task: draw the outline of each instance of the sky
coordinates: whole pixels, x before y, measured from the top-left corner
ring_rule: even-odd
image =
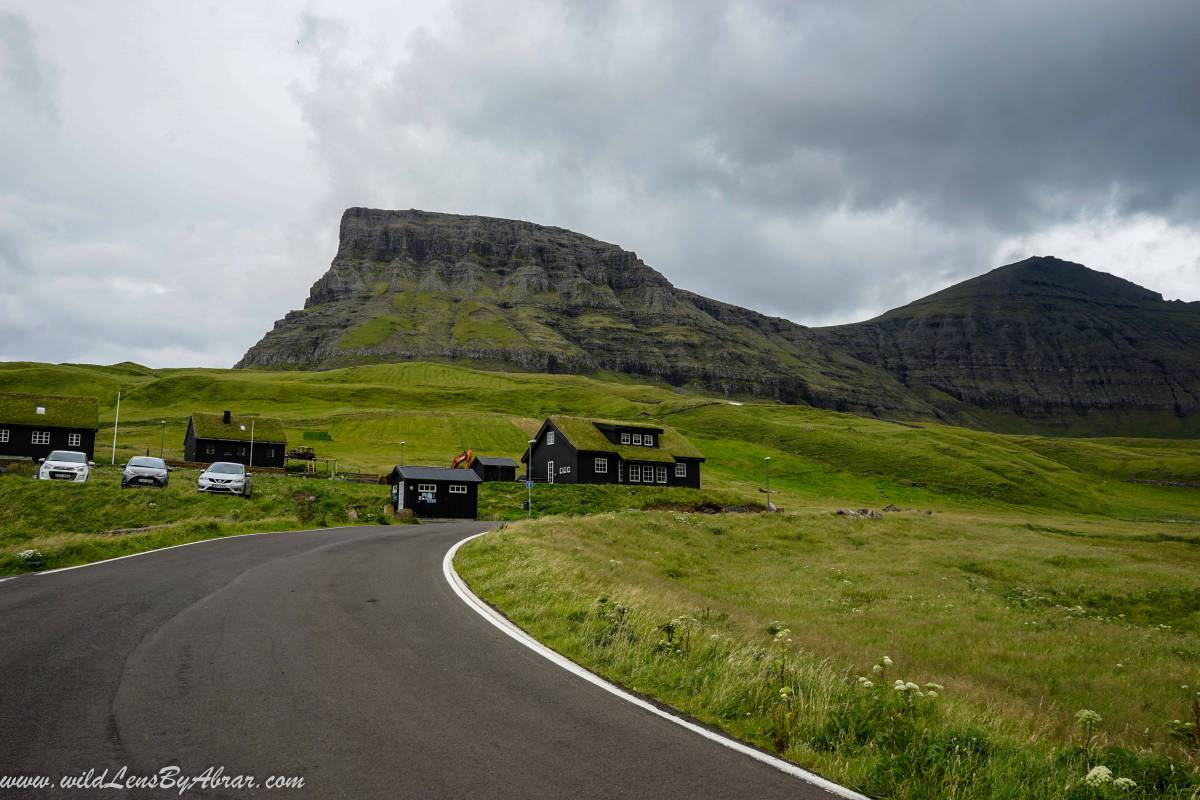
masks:
[[[108,363],[130,360],[152,366],[230,366],[289,310],[299,307],[336,252],[339,216],[346,207],[410,208],[514,218],[568,228],[630,249],[680,287],[810,326],[861,320],[987,270],[1032,255],[1055,255],[1124,277],[1173,299],[1200,301],[1200,14],[1193,0],[849,3],[817,0],[592,2],[449,0],[445,2],[0,2],[0,359]]]

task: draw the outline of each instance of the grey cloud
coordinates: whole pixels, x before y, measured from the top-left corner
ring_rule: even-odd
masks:
[[[0,98],[10,110],[16,109],[46,118],[52,118],[56,112],[56,104],[53,71],[40,55],[37,49],[34,32],[26,18],[17,14],[0,10]]]

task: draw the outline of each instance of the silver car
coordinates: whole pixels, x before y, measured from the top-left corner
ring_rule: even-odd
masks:
[[[230,462],[215,462],[199,475],[198,488],[199,492],[237,494],[249,498],[252,494],[252,482],[251,475],[242,464]]]
[[[151,486],[164,489],[169,483],[169,474],[171,470],[162,459],[150,457],[134,457],[124,466],[121,478],[121,488],[137,486]]]
[[[90,461],[85,453],[74,451],[64,451],[54,450],[45,459],[39,459],[40,465],[35,475],[35,479],[67,481],[78,483],[88,482],[94,462]]]

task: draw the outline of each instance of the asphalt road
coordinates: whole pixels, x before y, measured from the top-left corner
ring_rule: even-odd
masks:
[[[442,556],[456,542],[486,525],[465,523],[340,529],[216,540],[70,571],[20,577],[0,583],[0,775],[60,776],[87,773],[148,777],[173,764],[185,775],[201,775],[210,767],[224,767],[224,776],[301,776],[303,789],[258,790],[192,788],[185,797],[408,798],[830,798],[825,792],[641,710],[563,670],[501,633],[455,596],[442,574]],[[178,791],[56,790],[0,793],[6,797],[173,797]]]

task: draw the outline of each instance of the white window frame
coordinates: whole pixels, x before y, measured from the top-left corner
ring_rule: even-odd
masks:
[[[638,464],[629,464],[629,483],[641,483],[642,467]]]
[[[206,446],[205,450],[205,454],[210,455],[215,455],[215,446]]]
[[[10,439],[10,433],[8,429],[0,429],[0,443],[8,443]]]
[[[608,470],[608,462],[607,458],[595,458],[594,465],[594,472],[598,474],[607,474]]]
[[[556,474],[555,463],[552,459],[547,462],[547,484],[555,484],[555,476]]]
[[[661,465],[656,467],[656,475],[657,483],[662,484],[666,484],[668,479],[667,470],[666,466]]]
[[[546,445],[555,445],[555,430],[548,430],[546,434],[545,441]]]
[[[50,431],[34,431],[32,431],[31,442],[34,445],[50,445]]]
[[[466,484],[449,484],[449,493],[454,494],[467,494],[467,488]]]
[[[675,477],[687,477],[687,466],[685,462],[677,462],[675,465]]]
[[[642,442],[642,435],[639,433],[632,433],[632,444],[636,446],[641,446]]]
[[[416,484],[418,493],[430,493],[437,494],[437,484],[427,483]]]
[[[626,445],[630,444],[630,440],[631,438],[629,432],[622,432],[620,435],[620,443]]]
[[[643,437],[643,445],[649,447],[654,447],[654,434],[645,434]]]
[[[68,434],[68,446],[73,447],[77,447],[81,445],[81,434],[77,433]]]

